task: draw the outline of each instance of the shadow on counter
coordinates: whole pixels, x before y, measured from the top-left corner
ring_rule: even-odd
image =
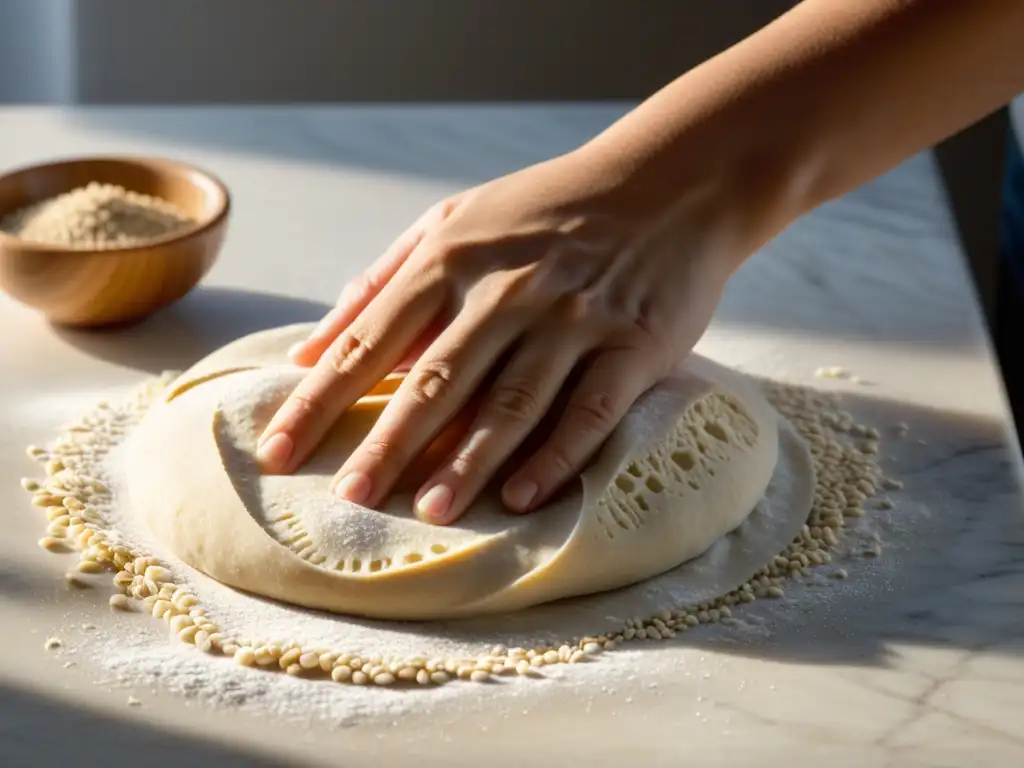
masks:
[[[884,549],[880,560],[855,557],[834,564],[849,570],[849,580],[818,586],[792,587],[799,600],[764,600],[736,612],[749,631],[708,627],[691,631],[673,641],[681,646],[710,648],[723,653],[808,663],[883,666],[890,660],[894,643],[971,650],[996,643],[1007,653],[1024,653],[1024,635],[1010,631],[1020,618],[1013,613],[1024,578],[1024,519],[1021,515],[1021,458],[1008,439],[1008,423],[939,411],[856,392],[845,392],[841,403],[861,421],[883,430],[883,468],[906,486],[892,495],[895,510],[873,509],[865,520],[879,523]],[[135,327],[105,333],[60,331],[64,338],[87,352],[122,365],[154,373],[169,368],[185,368],[231,339],[265,328],[318,318],[328,309],[324,304],[243,291],[203,287],[174,307]],[[439,627],[388,624],[388,628],[471,640],[475,632],[470,623],[451,622]],[[907,437],[897,437],[886,429],[903,421],[911,427]],[[629,648],[641,651],[658,649],[660,643],[635,643]],[[602,595],[583,600],[601,605]]]
[[[41,596],[53,591],[55,581],[41,569],[31,569],[24,563],[11,564],[7,563],[0,563],[0,596],[6,600],[11,600],[30,604],[37,603]],[[26,497],[24,506],[28,507],[28,501]],[[40,528],[45,527],[40,523]]]
[[[348,168],[474,185],[569,151],[606,128],[632,106],[613,102],[601,104],[532,104],[452,106],[411,105],[283,106],[126,107],[76,108],[66,116],[80,130],[175,145],[176,155],[191,149],[278,158],[294,162]]]
[[[884,340],[947,349],[971,349],[985,342],[983,325],[963,318],[975,316],[977,304],[950,210],[930,152],[912,157],[892,171],[805,216],[769,243],[733,277],[717,316],[727,323],[858,341]],[[169,144],[173,153],[204,166],[206,157],[188,157],[192,153],[220,152],[443,181],[473,186],[568,151],[592,138],[630,108],[628,103],[539,105],[280,107],[81,108],[67,113],[67,119],[87,133]]]
[[[785,600],[759,601],[735,613],[744,623],[738,631],[698,630],[686,634],[682,644],[728,654],[790,662],[883,667],[894,661],[894,646],[929,647],[969,652],[996,646],[1003,654],[1024,655],[1024,634],[1020,630],[1020,596],[1024,583],[1024,504],[1022,500],[1022,461],[1006,422],[950,414],[901,402],[844,392],[841,406],[883,433],[882,466],[886,475],[902,481],[904,488],[887,494],[896,507],[886,511],[869,502],[865,522],[880,533],[884,552],[877,560],[856,555],[832,563],[848,572],[847,580],[821,585],[788,588]],[[906,436],[897,437],[890,428],[902,421],[911,427]],[[756,622],[744,621],[744,615],[758,617]]]
[[[81,330],[54,326],[53,330],[62,340],[92,356],[128,368],[154,374],[167,370],[185,370],[203,357],[231,341],[254,332],[288,324],[318,321],[331,308],[323,303],[278,295],[235,289],[200,286],[179,302],[137,324],[120,328]]]
[[[841,403],[862,422],[883,431],[882,471],[905,484],[901,490],[887,493],[895,508],[887,510],[872,502],[862,524],[880,533],[883,549],[881,559],[861,555],[863,548],[811,572],[813,582],[787,582],[785,599],[767,599],[733,609],[738,626],[702,626],[668,641],[631,643],[625,648],[639,654],[663,650],[667,645],[714,650],[719,653],[797,663],[885,668],[896,660],[895,646],[943,648],[965,653],[996,645],[1004,654],[1024,654],[1024,634],[1019,631],[1019,612],[1014,611],[1024,587],[1024,518],[1021,501],[1021,459],[1008,439],[1008,425],[991,419],[972,418],[850,392]],[[558,642],[597,631],[593,617],[622,615],[622,597],[634,588],[551,603],[509,615],[439,622],[388,622],[338,617],[339,629],[350,624],[387,632],[414,633],[435,641],[492,644],[498,634],[519,645],[524,636],[548,639],[554,632]],[[902,421],[911,427],[907,435],[898,438],[891,428]],[[849,572],[845,581],[827,578],[838,567]],[[316,613],[291,607],[296,616]]]
[[[237,747],[168,730],[151,723],[141,722],[138,717],[121,719],[96,711],[90,711],[59,699],[33,692],[8,681],[0,683],[0,764],[8,768],[35,766],[106,766],[116,761],[111,750],[131,760],[132,755],[148,768],[178,768],[183,765],[217,766],[221,768],[248,768],[280,766],[286,763]],[[55,738],[54,726],[59,724],[60,738]]]

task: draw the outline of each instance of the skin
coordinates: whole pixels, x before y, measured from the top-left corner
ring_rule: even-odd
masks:
[[[266,472],[291,473],[310,455],[338,416],[404,359],[410,372],[370,433],[340,469],[332,491],[370,508],[379,504],[440,435],[451,448],[418,489],[417,515],[441,525],[455,521],[494,477],[502,477],[501,496],[511,512],[532,512],[582,469],[636,399],[685,357],[704,332],[730,275],[764,243],[813,207],[849,191],[1005,104],[1024,88],[1024,3],[1014,0],[805,0],[772,24],[677,79],[586,144],[569,153],[460,193],[429,210],[365,273],[349,285],[309,339],[289,352],[293,360],[311,370],[265,430],[257,456]],[[514,455],[529,435],[535,444],[522,456]],[[540,440],[535,429],[546,414]]]

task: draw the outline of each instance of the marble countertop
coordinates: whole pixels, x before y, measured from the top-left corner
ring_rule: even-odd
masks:
[[[347,278],[367,263],[422,209],[450,192],[569,148],[602,128],[627,108],[623,104],[574,106],[170,109],[0,109],[0,169],[79,152],[136,152],[175,156],[210,168],[225,178],[234,196],[233,220],[222,258],[199,290],[144,325],[112,334],[52,330],[33,313],[0,295],[0,419],[0,637],[0,765],[83,765],[139,754],[150,765],[210,764],[453,765],[592,764],[697,765],[1004,766],[1024,764],[1024,553],[1019,454],[1010,448],[1003,394],[931,155],[917,156],[877,181],[813,213],[766,247],[736,277],[698,351],[747,371],[845,392],[843,405],[881,430],[906,421],[910,433],[884,443],[884,467],[905,483],[885,524],[885,552],[877,562],[851,564],[849,582],[830,599],[802,600],[796,592],[773,608],[753,607],[766,618],[764,637],[740,639],[710,630],[645,652],[661,656],[657,690],[642,675],[607,689],[543,687],[488,706],[450,708],[442,701],[392,723],[371,717],[341,730],[314,722],[299,728],[183,702],[159,690],[140,692],[146,706],[127,708],[124,693],[99,685],[86,664],[66,669],[43,649],[43,641],[60,622],[106,614],[105,595],[68,592],[60,563],[39,549],[18,478],[32,471],[23,446],[48,440],[58,426],[105,391],[167,368],[181,368],[227,340],[257,329],[319,316]],[[821,366],[843,366],[873,384],[814,379]]]

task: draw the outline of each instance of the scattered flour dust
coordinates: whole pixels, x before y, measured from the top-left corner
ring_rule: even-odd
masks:
[[[236,664],[231,657],[207,653],[167,635],[167,623],[144,616],[114,617],[109,631],[88,632],[74,642],[73,654],[89,659],[105,671],[104,684],[137,688],[162,688],[191,701],[264,713],[291,720],[321,720],[337,724],[416,711],[461,697],[474,708],[493,698],[514,699],[527,691],[555,684],[602,688],[636,674],[640,663],[647,674],[670,662],[663,653],[649,653],[659,644],[640,641],[648,630],[665,626],[660,615],[681,633],[700,623],[702,636],[711,631],[727,642],[754,642],[768,635],[773,622],[743,603],[760,598],[781,597],[783,583],[808,597],[830,593],[826,600],[841,598],[840,592],[815,588],[846,572],[824,559],[804,568],[800,561],[808,552],[800,538],[813,539],[803,517],[793,520],[794,500],[801,497],[801,481],[811,476],[801,438],[788,422],[781,422],[779,465],[765,498],[739,530],[720,540],[700,558],[642,584],[609,593],[541,606],[507,616],[447,622],[381,622],[336,616],[285,605],[231,589],[183,565],[161,547],[135,511],[117,503],[122,480],[119,451],[139,416],[137,412],[106,448],[79,450],[80,472],[103,479],[111,494],[93,505],[110,542],[128,544],[135,552],[157,557],[170,568],[173,583],[190,589],[210,618],[240,646],[297,642],[304,648],[328,649],[369,659],[407,658],[472,659],[487,655],[492,647],[555,648],[578,637],[604,637],[610,652],[591,651],[581,663],[545,665],[525,675],[490,677],[490,684],[454,684],[388,688],[335,683],[328,677],[311,678]],[[875,544],[857,499],[850,499],[844,534],[831,548],[834,555],[859,554]],[[848,414],[834,411],[821,423],[840,434],[867,434]],[[810,522],[834,513],[830,498],[818,498],[822,488],[820,455],[813,457],[819,480]],[[87,432],[103,419],[93,415],[71,431]],[[773,613],[782,622],[789,600],[775,600]],[[45,454],[36,448],[35,458],[52,462],[60,447]],[[848,447],[869,470],[871,465],[851,443]],[[131,611],[145,613],[142,603],[133,600]],[[737,600],[721,603],[727,593]]]
[[[147,632],[119,621],[118,631],[83,644],[77,651],[98,664],[107,675],[98,682],[107,685],[134,689],[159,688],[189,701],[217,708],[228,708],[288,721],[319,721],[342,725],[362,720],[401,715],[414,709],[420,710],[441,699],[451,699],[467,693],[467,686],[452,685],[418,689],[387,690],[372,686],[339,685],[328,679],[310,679],[238,665],[229,658],[211,656],[165,635],[153,621]],[[527,681],[508,681],[528,685]]]
[[[601,658],[599,662],[554,666],[532,680],[513,676],[488,685],[452,684],[440,686],[384,689],[374,686],[339,685],[328,678],[312,679],[236,665],[230,658],[211,656],[165,635],[158,623],[153,621],[141,632],[137,624],[148,617],[122,617],[114,631],[81,638],[74,648],[75,658],[85,658],[103,670],[96,683],[114,688],[137,690],[159,689],[191,702],[218,709],[225,708],[292,722],[321,722],[341,726],[362,722],[391,719],[414,711],[422,713],[442,704],[475,710],[489,702],[507,706],[550,685],[595,691],[606,685],[618,685],[637,673],[639,663],[653,672],[659,664],[642,650],[620,650]]]

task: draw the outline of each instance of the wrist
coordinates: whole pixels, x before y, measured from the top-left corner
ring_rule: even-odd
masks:
[[[969,3],[935,0],[804,0],[773,23],[674,81],[591,141],[584,150],[605,164],[622,189],[649,207],[685,207],[685,197],[696,192],[715,197],[720,220],[735,228],[735,253],[741,260],[809,210],[858,186],[1005,103],[1024,88],[1024,61],[1019,54],[1019,31],[1024,23],[1024,3],[1012,0],[979,0]]]
[[[800,192],[795,161],[785,151],[786,137],[773,141],[763,133],[737,129],[750,123],[724,110],[701,116],[701,120],[674,135],[670,143],[657,140],[655,127],[641,123],[649,117],[636,112],[573,152],[594,178],[601,178],[602,194],[621,215],[640,220],[659,220],[684,242],[708,243],[700,250],[718,261],[728,275],[808,208]]]

